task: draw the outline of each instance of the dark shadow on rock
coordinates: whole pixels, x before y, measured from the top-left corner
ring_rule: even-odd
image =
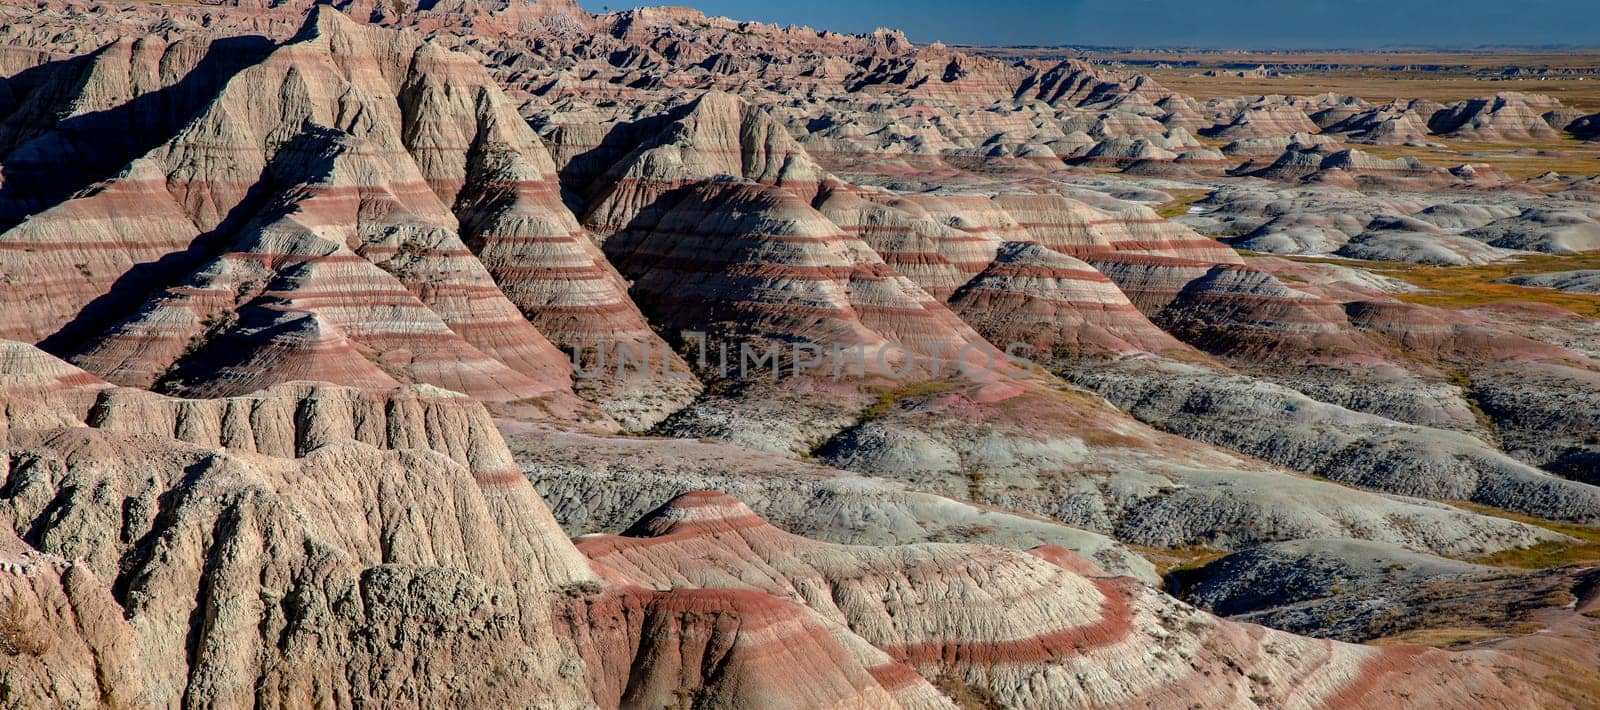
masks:
[[[200,61],[176,83],[138,96],[117,107],[61,119],[47,125],[38,125],[58,114],[91,77],[96,62],[110,49],[109,45],[90,55],[34,67],[31,76],[10,81],[30,89],[0,126],[0,229],[11,229],[25,217],[53,207],[95,183],[112,177],[132,160],[163,144],[203,111],[226,81],[243,69],[262,60],[275,46],[268,38],[253,35],[212,40]]]
[[[233,207],[215,229],[196,236],[183,251],[172,252],[155,261],[136,265],[120,276],[106,292],[86,305],[65,325],[39,343],[41,349],[67,359],[110,327],[137,312],[155,294],[170,287],[207,262],[226,252],[253,224],[267,222],[293,209],[298,196],[292,193],[296,186],[323,181],[331,174],[335,158],[342,150],[338,143],[343,133],[333,129],[307,124],[293,140],[281,147],[242,201]]]

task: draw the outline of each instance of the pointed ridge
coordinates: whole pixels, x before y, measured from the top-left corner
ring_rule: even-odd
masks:
[[[661,537],[677,534],[713,534],[743,529],[773,527],[737,497],[715,490],[696,490],[679,495],[644,517],[624,533],[624,537]]]

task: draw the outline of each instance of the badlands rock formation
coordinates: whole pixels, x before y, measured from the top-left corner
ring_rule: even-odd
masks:
[[[1561,104],[1547,97],[1508,92],[1484,98],[1459,102],[1429,117],[1429,128],[1436,133],[1474,140],[1501,141],[1522,138],[1553,138],[1557,136],[1556,131],[1541,114]]]
[[[1448,618],[1461,636],[1457,644],[1504,637],[1517,625],[1538,626],[1544,634],[1581,639],[1594,622],[1583,613],[1592,607],[1596,571],[1591,567],[1570,567],[1532,572],[1503,570],[1366,544],[1297,541],[1260,547],[1225,557],[1197,570],[1176,575],[1171,586],[1183,598],[1230,618],[1349,641],[1383,638],[1400,639]],[[1589,659],[1593,647],[1580,641],[1576,646],[1580,663]],[[1489,641],[1490,648],[1506,642]]]
[[[74,360],[121,384],[208,395],[236,394],[288,379],[318,378],[368,387],[421,381],[493,401],[526,403],[563,413],[576,409],[565,359],[501,292],[461,241],[449,205],[461,190],[469,157],[459,150],[474,142],[481,151],[510,150],[496,131],[523,132],[523,148],[536,144],[483,73],[447,86],[429,73],[446,71],[447,55],[406,35],[363,29],[332,11],[318,11],[297,38],[231,79],[193,121],[110,179],[0,235],[8,247],[7,272],[31,274],[33,286],[6,291],[7,336],[50,341],[53,349],[76,353]],[[426,120],[407,120],[406,113],[425,110]],[[468,136],[440,135],[470,125]]]
[[[1558,272],[1512,277],[1505,279],[1506,283],[1557,289],[1571,292],[1600,294],[1600,271],[1592,270],[1578,270],[1580,271]]]
[[[25,416],[10,421],[6,451],[4,517],[26,545],[10,544],[5,577],[12,590],[7,632],[25,642],[3,669],[13,698],[89,702],[120,696],[135,704],[194,702],[293,704],[356,697],[391,703],[404,698],[512,703],[544,695],[562,704],[587,698],[586,686],[563,670],[566,655],[539,606],[594,578],[524,478],[513,467],[481,404],[456,395],[399,392],[385,401],[346,389],[282,387],[242,399],[188,401],[94,385],[89,377],[22,347],[9,345],[4,392],[9,414],[19,405],[55,406],[62,420],[81,415],[39,393],[49,389],[60,403],[87,389],[97,392],[86,424],[45,424]],[[489,682],[515,666],[527,673],[514,683]]]
[[[1504,688],[1489,669],[1501,664],[1542,672],[1512,655],[1478,655],[1462,666],[1444,654],[1320,647],[1281,633],[1271,645],[1299,643],[1323,661],[1263,650],[1257,633],[1219,623],[1059,548],[1037,548],[1032,555],[964,544],[879,548],[827,545],[779,532],[726,494],[689,493],[632,527],[629,538],[589,537],[570,547],[524,478],[499,469],[505,450],[496,433],[471,429],[485,414],[480,405],[455,396],[458,424],[424,414],[431,433],[407,434],[405,422],[350,407],[352,391],[281,407],[275,403],[302,394],[282,389],[255,396],[251,423],[257,433],[287,428],[311,450],[251,453],[173,439],[158,416],[140,416],[121,425],[9,430],[5,515],[19,535],[3,548],[13,601],[6,610],[7,680],[19,697],[126,697],[135,702],[176,702],[179,697],[288,703],[295,698],[434,698],[485,702],[619,705],[668,699],[681,690],[731,705],[769,700],[806,706],[846,697],[877,704],[942,705],[941,692],[983,692],[1007,702],[1115,702],[1119,698],[1203,694],[1224,699],[1248,692],[1371,693],[1336,683],[1405,658],[1406,677],[1448,697],[1465,689],[1540,697],[1537,687]],[[5,393],[113,391],[23,346],[10,346]],[[1133,676],[1099,674],[1175,632],[1209,675],[1184,666]],[[1029,669],[1064,661],[1091,675],[1093,684],[1028,684]],[[264,659],[227,652],[254,634],[269,634],[285,650]],[[879,601],[865,570],[895,576],[910,597]],[[984,606],[992,621],[947,610],[972,594],[1015,601]],[[685,544],[727,564],[674,568]],[[699,657],[713,649],[728,649],[722,670],[667,660]],[[1349,669],[1338,676],[1316,671],[1316,690],[1286,690],[1329,662]],[[187,631],[200,650],[184,656],[162,641]],[[454,437],[474,442],[463,463],[443,454]],[[1222,673],[1223,657],[1244,658],[1254,668]],[[208,406],[145,395],[157,407]],[[490,682],[515,665],[518,683]],[[759,563],[760,575],[726,572]],[[137,467],[124,455],[139,450]]]
[[[1588,706],[1600,696],[1591,543],[1600,515],[1600,332],[1581,282],[1600,237],[1594,177],[1525,171],[1545,158],[1582,164],[1583,111],[1546,96],[1510,93],[1446,104],[1407,98],[1381,104],[1338,94],[1191,98],[1121,66],[911,42],[891,29],[860,36],[707,17],[684,7],[589,14],[570,1],[140,3],[22,0],[0,5],[0,601],[0,695],[16,705],[470,705],[567,707]],[[1442,638],[1475,642],[1449,651],[1405,644]]]
[[[663,590],[731,586],[788,598],[837,628],[871,642],[889,658],[1012,706],[1191,702],[1229,704],[1289,691],[1298,703],[1361,702],[1405,692],[1387,682],[1449,683],[1448,694],[1465,703],[1474,693],[1506,693],[1501,680],[1476,680],[1475,665],[1516,664],[1518,659],[1487,654],[1451,660],[1439,653],[1318,643],[1208,619],[1134,585],[1101,575],[1092,565],[1059,548],[1036,548],[1028,552],[935,545],[892,548],[864,548],[811,542],[779,531],[727,495],[703,492],[684,495],[638,523],[623,536],[588,536],[577,543],[612,582]],[[1318,667],[1316,683],[1302,686],[1289,681],[1309,666]],[[1143,662],[1151,644],[1166,645],[1164,653],[1149,664]],[[1396,664],[1400,673],[1381,680],[1368,674]],[[1039,676],[1027,670],[1042,663],[1062,671]],[[967,614],[948,615],[948,604],[963,599]],[[1332,681],[1340,678],[1362,678],[1354,686]],[[1116,671],[1133,664],[1138,672]]]

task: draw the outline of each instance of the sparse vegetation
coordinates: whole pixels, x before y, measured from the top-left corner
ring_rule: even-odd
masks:
[[[994,526],[978,524],[959,524],[948,526],[932,533],[927,540],[931,542],[973,542],[986,535],[994,533],[996,529]]]
[[[1510,635],[1507,631],[1481,627],[1447,627],[1445,628],[1422,628],[1409,630],[1401,633],[1368,641],[1368,644],[1377,646],[1410,645],[1429,646],[1439,648],[1451,648],[1503,637]]]
[[[49,650],[52,645],[52,641],[37,608],[24,603],[20,597],[14,596],[0,604],[0,654],[7,656],[41,656]]]
[[[1182,66],[1167,68],[1141,67],[1140,71],[1151,76],[1165,87],[1202,99],[1230,96],[1330,92],[1355,96],[1380,104],[1398,97],[1418,97],[1444,103],[1506,91],[1527,91],[1555,96],[1568,105],[1593,108],[1600,107],[1600,88],[1593,79],[1583,80],[1573,77],[1552,77],[1536,82],[1512,81],[1488,81],[1473,72],[1508,66],[1548,66],[1593,67],[1595,54],[1579,52],[1482,53],[1455,53],[1398,52],[1381,54],[1321,53],[1227,55],[1230,62],[1269,64],[1275,62],[1389,64],[1388,69],[1357,69],[1293,73],[1290,78],[1197,77],[1206,67]],[[1406,71],[1404,66],[1441,63],[1460,68],[1449,71]],[[1163,54],[1160,61],[1173,62],[1173,55]]]
[[[1166,219],[1170,219],[1186,215],[1192,205],[1204,199],[1211,194],[1211,190],[1205,189],[1180,189],[1168,191],[1173,199],[1155,208],[1158,215]]]
[[[969,685],[951,671],[946,670],[934,680],[935,687],[958,706],[964,710],[999,710],[1007,706],[987,688]]]
[[[1524,179],[1552,171],[1567,175],[1600,175],[1600,153],[1572,139],[1548,139],[1532,141],[1487,143],[1483,142],[1456,141],[1434,137],[1434,141],[1441,143],[1441,147],[1391,146],[1354,146],[1363,151],[1385,159],[1414,157],[1424,164],[1437,167],[1452,167],[1468,163],[1492,165],[1505,171],[1513,179]]]
[[[571,598],[580,598],[592,596],[599,594],[603,589],[602,585],[596,580],[580,580],[564,584],[560,589],[564,596]]]
[[[1174,575],[1181,577],[1184,573],[1198,569],[1228,554],[1228,551],[1202,547],[1161,548],[1130,544],[1129,547],[1156,566],[1157,573],[1163,576]]]
[[[230,309],[208,314],[200,323],[200,330],[194,333],[186,342],[182,352],[168,367],[152,386],[153,391],[171,395],[178,395],[182,393],[185,384],[179,374],[185,362],[205,348],[212,340],[237,324],[239,316],[237,311]]]
[[[1139,448],[1148,442],[1138,437],[1100,428],[1092,428],[1075,432],[1086,445],[1099,448]]]
[[[968,496],[971,501],[984,504],[985,500],[983,490],[983,484],[987,477],[985,473],[975,470],[968,472],[967,476],[968,480]]]
[[[903,400],[915,397],[945,392],[953,388],[953,382],[938,380],[901,386],[883,393],[858,416],[855,427],[882,417]]]
[[[667,710],[689,710],[694,707],[696,703],[703,691],[702,689],[692,689],[684,687],[677,687],[672,692],[675,701],[672,705],[666,706]]]
[[[1566,255],[1542,254],[1523,257],[1517,260],[1474,266],[1429,266],[1392,262],[1357,262],[1359,266],[1372,272],[1395,278],[1428,290],[1424,292],[1395,294],[1395,298],[1408,302],[1451,309],[1465,309],[1506,302],[1534,302],[1557,306],[1586,317],[1600,317],[1600,296],[1563,292],[1558,290],[1499,283],[1498,279],[1520,275],[1573,270],[1600,269],[1600,252]],[[1328,263],[1350,266],[1349,260],[1288,256],[1282,258],[1305,263]]]
[[[1472,411],[1479,426],[1487,432],[1495,433],[1498,439],[1497,427],[1493,419],[1481,405],[1473,390],[1470,373],[1462,369],[1444,366],[1439,367],[1445,374],[1448,382],[1462,391],[1462,399]]]
[[[1452,502],[1456,506],[1482,514],[1522,522],[1575,538],[1571,541],[1558,540],[1541,542],[1531,546],[1501,551],[1470,560],[1479,564],[1526,569],[1537,569],[1587,563],[1600,563],[1600,527],[1550,521],[1467,502]]]

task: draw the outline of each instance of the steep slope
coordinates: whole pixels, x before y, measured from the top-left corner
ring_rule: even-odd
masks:
[[[0,113],[0,227],[9,228],[26,216],[55,205],[88,185],[116,174],[127,162],[168,139],[203,109],[217,90],[238,71],[262,59],[272,45],[259,35],[219,39],[189,38],[170,43],[154,37],[117,39],[89,54],[49,63],[6,82],[13,99]]]
[[[607,256],[631,282],[630,292],[655,324],[669,332],[694,331],[708,335],[717,373],[709,374],[704,356],[698,364],[707,377],[728,378],[719,347],[732,347],[736,359],[752,346],[762,354],[771,346],[833,355],[822,369],[838,369],[841,352],[855,353],[854,378],[928,367],[916,360],[940,355],[952,361],[963,347],[987,346],[971,329],[905,277],[888,266],[861,240],[843,232],[810,205],[823,175],[806,154],[771,117],[733,97],[713,91],[654,123],[659,129],[618,160],[591,188],[587,221],[600,237]],[[787,361],[770,365],[777,374],[798,374],[819,368],[819,363],[796,365]]]
[[[793,599],[930,677],[946,678],[1007,704],[1104,704],[1200,702],[1215,704],[1246,702],[1246,696],[1321,705],[1390,696],[1454,698],[1465,703],[1477,692],[1518,698],[1487,670],[1526,663],[1512,657],[1483,653],[1472,656],[1308,642],[1290,635],[1220,622],[1118,579],[1103,577],[1094,566],[1060,549],[1039,548],[1030,554],[952,545],[869,548],[816,543],[783,532],[766,523],[739,502],[719,493],[701,492],[684,495],[639,522],[625,535],[580,538],[579,546],[609,578],[662,589],[737,587]],[[1039,665],[1064,666],[1072,673],[1039,675]],[[1518,692],[1547,693],[1517,680]],[[1167,652],[1149,657],[1150,646],[1163,645]],[[1394,667],[1399,677],[1376,671]]]
[[[1452,406],[1429,381],[1442,376],[1397,353],[1425,354],[1417,337],[1398,341],[1342,302],[1389,299],[1361,285],[1323,295],[1318,288],[1294,288],[1269,272],[1244,263],[1223,245],[1138,210],[1098,210],[1060,195],[912,196],[896,199],[830,187],[823,205],[855,224],[868,241],[932,286],[961,281],[990,247],[1000,250],[993,262],[954,290],[949,305],[991,342],[1027,344],[1033,360],[1110,398],[1142,421],[1189,438],[1219,444],[1281,465],[1384,491],[1440,499],[1466,499],[1564,519],[1591,520],[1600,502],[1593,488],[1551,477],[1503,453],[1482,441],[1437,427],[1471,430],[1471,411],[1464,402]],[[857,470],[912,475],[903,460],[916,460],[924,469],[974,468],[992,476],[995,457],[955,455],[945,451],[960,436],[917,433],[892,460],[875,454],[879,437],[890,437],[888,422],[868,422],[861,432],[846,432],[839,447],[824,449],[837,462]],[[1530,349],[1456,320],[1463,337],[1447,361],[1483,368],[1484,343],[1501,343],[1495,373],[1524,372],[1523,382],[1584,386],[1573,357],[1531,347],[1561,365],[1514,365],[1529,358]],[[1533,413],[1548,397],[1515,397],[1509,388],[1491,389],[1486,380],[1481,391],[1499,396],[1513,429],[1562,415],[1561,431],[1588,431],[1586,406],[1566,415]],[[1366,402],[1328,397],[1354,378],[1388,382],[1386,393]],[[1143,351],[1165,354],[1188,363],[1149,359],[1108,362],[1105,358]],[[1242,368],[1243,373],[1220,369],[1191,345]],[[939,204],[960,203],[960,219],[940,220]],[[1002,234],[1035,243],[997,244]],[[1574,441],[1547,445],[1546,458]]]
[[[453,396],[433,401],[400,395],[383,404],[351,390],[277,391],[242,400],[176,401],[141,392],[105,400],[95,408],[95,428],[11,429],[4,470],[3,516],[28,545],[57,559],[76,560],[60,577],[71,606],[46,606],[46,614],[98,615],[98,619],[52,627],[106,652],[92,661],[118,669],[101,681],[150,704],[189,701],[292,703],[346,697],[385,702],[407,697],[470,702],[522,702],[538,696],[560,705],[579,705],[588,691],[562,667],[579,661],[548,634],[550,606],[566,588],[594,580],[523,477],[496,465],[508,459],[479,404]],[[84,661],[43,657],[52,678],[70,679]],[[24,698],[50,697],[47,686],[7,685]],[[29,672],[29,666],[5,665],[11,680]],[[174,435],[198,441],[222,437],[203,446],[176,441]],[[187,652],[171,639],[191,638]]]
[[[911,669],[790,600],[740,589],[652,590],[630,585],[620,585],[597,599],[571,603],[558,619],[584,656],[595,702],[604,707],[660,707],[688,701],[720,706],[755,705],[778,708],[843,707],[876,708],[952,708],[957,706]]]
[[[831,223],[783,188],[748,182],[721,182],[683,188],[669,204],[653,204],[660,221],[635,220],[632,229],[608,237],[605,247],[621,271],[634,280],[632,291],[638,300],[651,304],[651,317],[669,328],[709,327],[715,335],[807,341],[823,347],[877,348],[893,341],[925,355],[941,347],[953,353],[969,343],[981,342],[973,332],[905,278],[886,266],[864,244],[839,232]]]
[[[723,176],[739,177],[784,188],[806,203],[815,195],[823,174],[785,130],[768,115],[726,92],[708,92],[668,115],[657,134],[644,140],[619,160],[587,190],[590,196],[585,223],[603,239],[631,227],[635,220],[667,193],[696,182]]]
[[[1545,111],[1561,106],[1560,102],[1549,97],[1515,92],[1502,92],[1491,96],[1461,101],[1447,107],[1429,117],[1429,129],[1436,133],[1469,140],[1492,141],[1510,141],[1558,137],[1558,132],[1541,116]]]
[[[949,301],[953,310],[992,342],[1027,343],[1034,353],[1080,353],[1085,354],[1180,351],[1190,350],[1146,319],[1111,281],[1086,263],[1035,244],[1009,242],[1002,246],[998,257],[983,272],[964,285]]]
[[[1269,624],[1275,628],[1349,641],[1379,640],[1386,645],[1416,639],[1457,648],[1471,646],[1514,654],[1555,652],[1564,663],[1586,664],[1595,656],[1592,637],[1600,627],[1592,616],[1597,569],[1581,564],[1545,570],[1506,570],[1369,545],[1296,541],[1230,555],[1198,569],[1173,576],[1180,595],[1196,604],[1239,621]],[[1580,705],[1592,690],[1581,676],[1570,676],[1565,696]]]
[[[715,489],[745,501],[763,517],[796,534],[827,542],[874,545],[935,541],[972,542],[1019,549],[1048,545],[1063,547],[1113,573],[1133,577],[1152,585],[1160,582],[1154,566],[1130,548],[1105,535],[977,503],[917,491],[890,481],[709,440],[615,438],[578,433],[504,432],[515,457],[569,535],[622,532],[638,520],[675,497],[694,490]]]
[[[589,417],[571,393],[570,368],[564,358],[501,292],[457,235],[457,220],[435,190],[453,198],[451,174],[463,174],[467,148],[448,109],[486,120],[465,122],[488,132],[505,101],[481,70],[442,78],[452,67],[443,53],[407,34],[361,28],[331,10],[317,10],[297,38],[230,80],[191,124],[98,190],[47,211],[0,237],[13,246],[49,244],[44,252],[8,250],[8,268],[34,270],[47,285],[63,284],[49,314],[31,310],[26,338],[48,335],[48,348],[81,350],[76,360],[121,383],[211,394],[234,394],[315,372],[317,377],[377,388],[417,380],[557,417]],[[131,250],[94,239],[126,224],[146,236]],[[143,213],[131,216],[116,205],[135,199]],[[474,96],[476,102],[444,101],[440,94]],[[87,341],[87,334],[112,323],[109,334]],[[117,292],[124,297],[91,299],[95,290]],[[156,296],[135,311],[144,291]]]
[[[6,600],[0,614],[0,650],[8,659],[0,668],[0,681],[6,684],[8,701],[27,699],[72,704],[134,704],[144,695],[143,679],[131,666],[137,655],[131,633],[105,583],[84,564],[34,550],[17,537],[8,521],[0,527],[0,592]]]
[[[1431,139],[1546,142],[1581,114],[1544,97],[1510,94],[1445,107],[1416,99],[1377,106],[1339,94],[1191,99],[1118,67],[994,50],[913,45],[894,30],[852,35],[715,18],[681,7],[589,14],[571,0],[188,4],[32,0],[0,6],[0,663],[6,704],[927,707],[978,705],[1162,706],[1587,705],[1599,696],[1593,570],[1493,573],[1442,559],[1583,549],[1552,528],[1473,511],[1458,498],[1572,523],[1597,520],[1600,496],[1587,469],[1600,428],[1600,331],[1583,315],[1533,303],[1464,310],[1417,305],[1451,298],[1401,284],[1414,264],[1486,264],[1521,249],[1567,254],[1597,246],[1590,180],[1551,174],[1513,186],[1505,171],[1342,150],[1339,141],[1418,145]],[[1214,592],[1273,625],[1341,639],[1484,618],[1506,636],[1460,653],[1328,643],[1211,617],[1156,591],[1155,563],[1225,553]],[[1228,246],[1347,259],[1339,264],[1241,255]],[[1573,152],[1493,152],[1486,160],[1543,160]],[[1429,586],[1458,572],[1473,580],[1456,595]],[[617,427],[680,438],[606,436]],[[1033,362],[999,356],[1016,343]]]
[[[467,179],[456,200],[463,238],[488,270],[503,293],[529,318],[530,322],[579,363],[576,387],[627,428],[647,428],[697,394],[700,389],[676,354],[668,350],[627,295],[627,285],[560,200],[560,188],[553,163],[521,120],[513,115],[494,118],[494,126],[506,125],[511,135],[492,143],[481,136],[475,140]],[[584,373],[612,369],[605,364],[635,352],[651,352],[665,367],[632,373],[627,377],[584,377]]]
[[[379,398],[354,389],[295,385],[228,400],[177,400],[139,391],[103,388],[86,427],[10,429],[0,488],[0,583],[14,593],[0,613],[0,651],[23,658],[0,666],[10,697],[26,703],[52,698],[119,698],[138,703],[221,702],[299,703],[428,701],[571,707],[617,703],[625,683],[607,683],[607,673],[622,672],[665,698],[684,687],[714,692],[730,703],[812,704],[855,695],[866,705],[948,706],[931,686],[864,643],[853,642],[783,601],[717,591],[660,595],[620,588],[606,592],[514,465],[482,406],[457,395],[420,391]],[[18,371],[5,379],[7,398],[67,368],[6,358]],[[697,638],[726,663],[678,666],[668,662],[695,647]],[[784,662],[768,660],[763,639],[786,628],[795,630]],[[632,666],[642,637],[658,660]],[[783,681],[794,664],[809,664],[815,673]],[[192,639],[188,652],[174,638]]]
[[[1100,210],[1059,194],[898,194],[827,180],[811,208],[769,172],[756,171],[775,185],[746,176],[742,162],[737,175],[664,179],[623,230],[605,236],[604,245],[654,322],[669,330],[710,333],[703,372],[728,381],[663,424],[661,431],[681,436],[711,436],[760,450],[819,456],[834,465],[942,494],[988,500],[1148,544],[1236,544],[1291,535],[1353,535],[1434,547],[1456,544],[1371,522],[1349,499],[1314,512],[1302,504],[1305,496],[1333,501],[1344,491],[1301,479],[1297,495],[1267,489],[1278,476],[1225,452],[1165,438],[1089,396],[1042,381],[963,377],[949,355],[982,341],[932,298],[896,268],[954,296],[951,302],[994,342],[1021,343],[1040,356],[1166,351],[1194,361],[1207,358],[1153,325],[1140,308],[1204,349],[1248,360],[1312,362],[1331,380],[1389,348],[1366,339],[1335,302],[1287,287],[1268,273],[1243,265],[1231,249],[1135,206]],[[1311,454],[1293,426],[1261,441],[1205,439],[1390,492],[1481,500],[1574,519],[1592,517],[1597,501],[1587,488],[1552,479],[1465,437],[1438,431],[1446,446],[1429,441],[1431,434],[1396,424],[1400,436],[1358,457],[1324,439]],[[1253,481],[1250,510],[1287,509],[1280,524],[1242,537],[1211,519],[1242,514],[1236,502],[1213,496],[1231,475]],[[880,384],[858,379],[840,350],[894,353],[915,373]],[[674,113],[643,143],[679,156],[667,165],[710,165]],[[1050,299],[1030,290],[1036,263],[1052,288],[1074,270],[1110,308],[1087,308],[1077,291]],[[1241,407],[1217,431],[1236,432],[1251,405],[1245,390],[1212,389]],[[638,149],[627,152],[610,174],[649,175],[652,165]],[[725,111],[722,126],[697,120],[694,130],[722,136],[710,145],[732,144],[734,111]],[[1139,495],[1113,494],[1121,469],[1151,476]],[[745,347],[795,358],[748,372]],[[1529,531],[1495,530],[1472,545],[1517,544]],[[1440,513],[1389,501],[1397,518],[1437,519]],[[1055,307],[1048,317],[1020,325],[1003,303],[1021,310]],[[1413,465],[1395,467],[1421,441],[1431,453]],[[1341,427],[1348,417],[1327,406],[1318,415]],[[596,185],[603,201],[619,194],[604,179]],[[1157,509],[1177,518],[1171,525],[1152,525]],[[1086,506],[1071,499],[1073,492],[1099,502]],[[881,290],[863,290],[863,273]],[[1550,497],[1522,494],[1555,487]],[[1012,236],[1038,245],[1005,244]],[[1460,531],[1466,521],[1440,522]]]
[[[50,380],[52,389],[99,388],[91,427],[10,429],[0,513],[11,525],[0,539],[0,582],[14,592],[0,642],[23,657],[0,670],[18,698],[124,696],[135,702],[256,702],[429,700],[566,706],[668,701],[682,694],[736,704],[948,707],[941,693],[989,692],[1009,702],[1116,702],[1132,698],[1215,697],[1219,703],[1246,693],[1281,692],[1288,698],[1320,697],[1330,663],[1352,676],[1407,662],[1410,693],[1496,692],[1538,700],[1538,685],[1500,688],[1493,667],[1513,665],[1542,684],[1539,666],[1490,654],[1450,656],[1318,646],[1291,636],[1221,624],[1125,579],[1105,578],[1096,566],[1055,547],[1031,555],[966,544],[875,548],[817,544],[776,530],[724,494],[691,494],[643,520],[625,538],[589,537],[579,543],[604,580],[596,580],[522,476],[501,468],[507,457],[481,406],[458,396],[400,392],[384,403],[351,388],[282,388],[235,400],[180,400],[86,383],[21,351],[6,394]],[[1201,663],[1114,678],[1105,672],[1144,654],[1159,637]],[[1094,678],[1088,689],[1066,682],[1032,683],[1040,667],[1066,662]],[[1285,656],[1259,648],[1261,632],[1304,653]],[[1249,665],[1267,680],[1235,678],[1227,658]],[[194,638],[193,652],[176,652],[170,638]],[[888,579],[900,591],[885,601],[877,590]],[[1009,602],[971,607],[972,594]]]

